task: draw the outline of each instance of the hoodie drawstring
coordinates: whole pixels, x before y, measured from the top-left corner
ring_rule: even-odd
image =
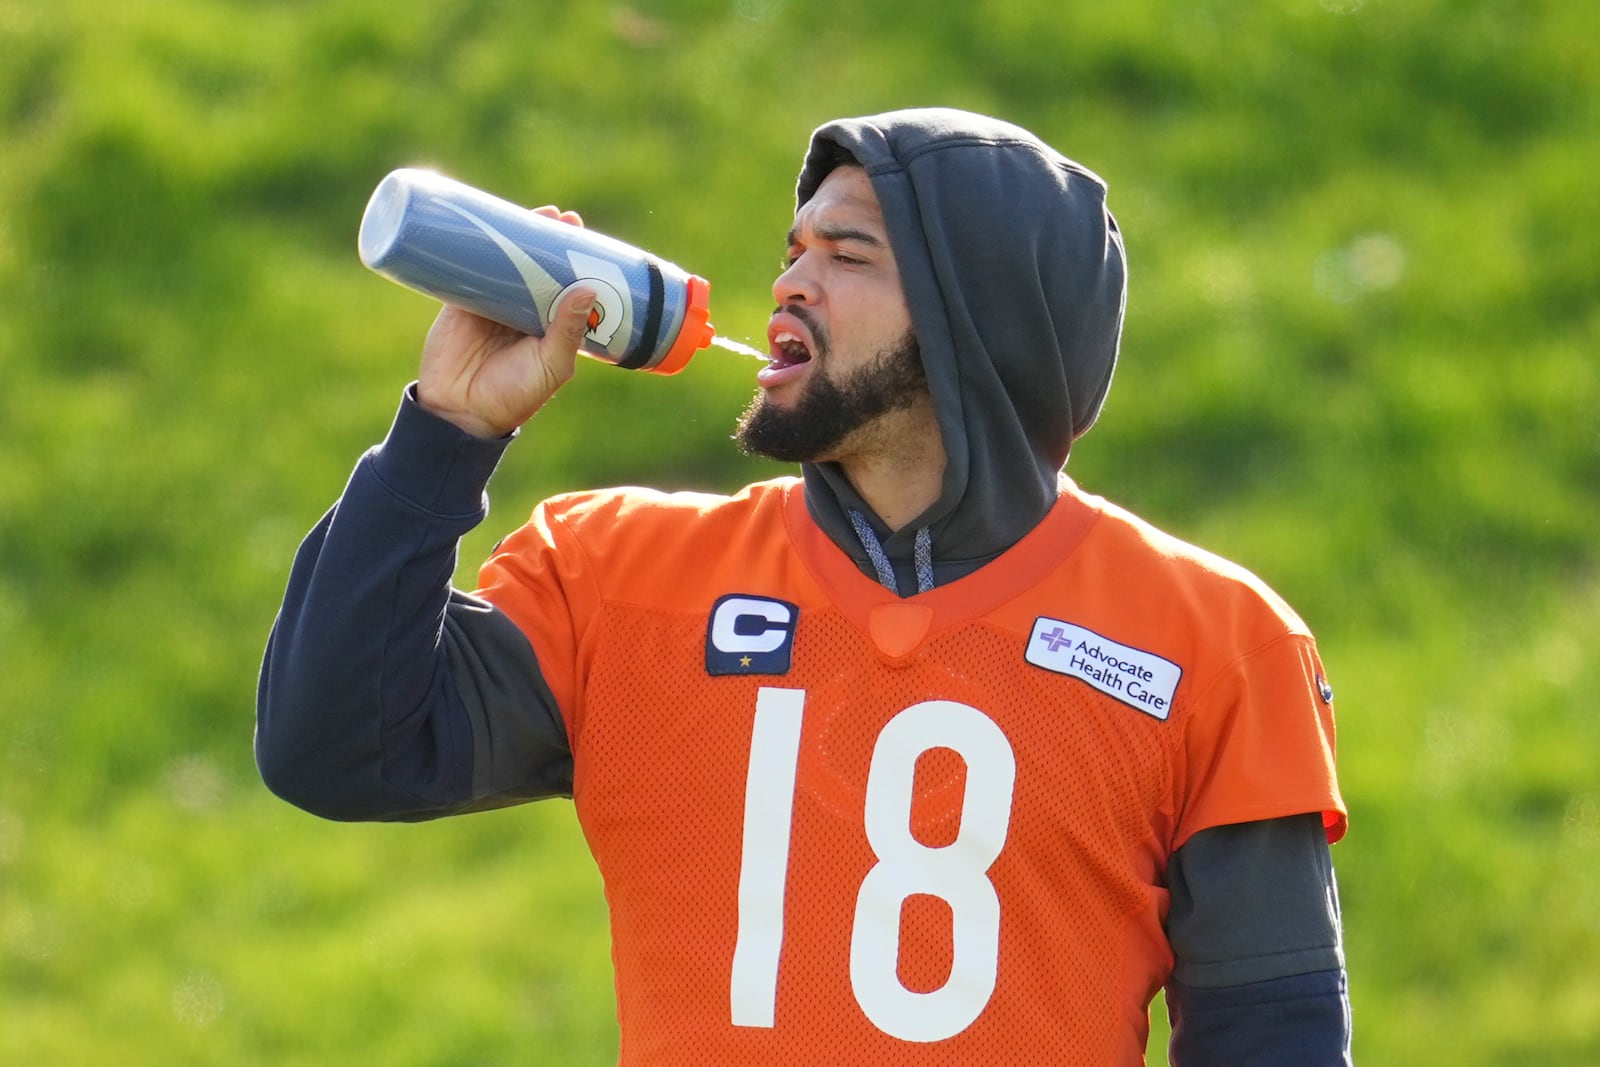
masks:
[[[850,508],[848,516],[857,536],[871,561],[881,584],[898,596],[898,589],[892,566],[877,536],[861,512]],[[934,587],[931,544],[931,534],[928,526],[917,529],[914,544],[914,565],[918,586],[918,593],[928,592]]]

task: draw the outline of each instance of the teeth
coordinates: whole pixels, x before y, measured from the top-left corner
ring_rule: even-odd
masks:
[[[770,336],[774,354],[773,365],[785,367],[807,362],[811,359],[812,355],[806,343],[792,331],[781,329]]]

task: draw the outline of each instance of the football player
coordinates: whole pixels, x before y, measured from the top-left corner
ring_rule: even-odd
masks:
[[[448,306],[439,314],[386,440],[362,457],[339,500],[301,545],[265,656],[258,702],[257,758],[269,787],[306,810],[334,819],[425,819],[548,797],[569,797],[606,884],[623,1064],[1142,1064],[1152,997],[1166,988],[1174,1064],[1346,1063],[1349,1017],[1331,850],[1347,822],[1335,775],[1332,697],[1312,635],[1293,610],[1248,571],[1168,535],[1063,475],[1070,448],[1099,416],[1118,355],[1126,295],[1125,247],[1100,178],[1016,125],[959,111],[923,109],[832,122],[816,130],[804,159],[756,397],[737,425],[744,449],[799,464],[799,472],[727,496],[621,488],[567,493],[546,501],[492,553],[473,593],[452,589],[458,539],[485,518],[488,478],[528,419],[572,376],[593,293],[570,293],[543,338],[524,336]]]

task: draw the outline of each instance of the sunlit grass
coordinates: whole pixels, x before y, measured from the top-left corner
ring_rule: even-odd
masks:
[[[392,166],[428,162],[522,202],[556,202],[713,280],[713,319],[736,339],[760,336],[804,136],[826,118],[916,103],[968,105],[1023,122],[1108,177],[1133,267],[1124,357],[1102,423],[1076,446],[1069,469],[1082,483],[1259,572],[1315,627],[1338,695],[1342,779],[1353,822],[1336,855],[1345,902],[1358,1062],[1482,1064],[1600,1062],[1599,883],[1600,653],[1600,373],[1600,200],[1592,195],[1599,71],[1587,7],[1303,2],[860,6],[822,19],[780,0],[641,6],[445,3],[401,16],[378,2],[0,3],[0,594],[0,1063],[240,1064],[609,1064],[616,1047],[601,887],[563,802],[421,827],[335,826],[298,814],[264,793],[249,758],[256,666],[295,546],[387,423],[434,309],[359,267],[353,234],[370,188]],[[465,541],[460,579],[546,492],[619,481],[727,489],[780,468],[739,457],[726,438],[751,385],[745,361],[710,352],[670,382],[590,366],[514,447],[494,485],[494,515]]]

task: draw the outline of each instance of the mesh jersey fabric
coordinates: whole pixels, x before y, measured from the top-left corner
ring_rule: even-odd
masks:
[[[860,1062],[895,1065],[1142,1064],[1149,1002],[1173,969],[1164,934],[1166,857],[1207,826],[1320,811],[1331,841],[1343,833],[1345,815],[1334,772],[1333,718],[1313,640],[1296,615],[1249,573],[1170,538],[1063,479],[1062,496],[1041,524],[993,564],[964,579],[903,601],[868,579],[811,521],[795,479],[760,483],[731,498],[630,489],[573,494],[546,501],[483,567],[479,591],[524,629],[565,718],[574,760],[574,802],[609,900],[623,1065]],[[1156,655],[1182,670],[1164,719],[1128,699],[1125,691],[1027,661],[1043,620],[1072,624],[1123,650],[1126,663]],[[786,657],[749,656],[752,673],[711,671],[715,605],[731,593],[793,619],[722,640],[753,649],[781,641]],[[793,740],[773,743],[766,721],[790,722]]]

